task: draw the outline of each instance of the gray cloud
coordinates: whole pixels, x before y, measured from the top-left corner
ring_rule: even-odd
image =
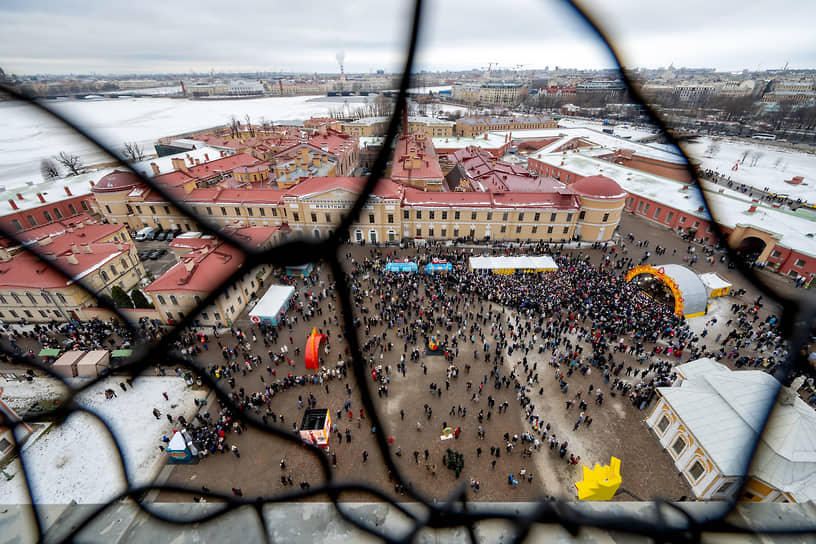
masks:
[[[345,50],[348,72],[367,72],[374,69],[398,70],[403,59],[412,2],[367,0],[274,3],[248,0],[233,4],[213,0],[143,1],[138,2],[60,1],[29,2],[8,0],[0,5],[0,66],[14,73],[177,72],[219,70],[337,72],[335,52]],[[793,66],[812,66],[816,51],[808,26],[816,14],[816,4],[780,0],[770,6],[734,0],[669,2],[637,0],[583,0],[621,47],[628,65],[662,65],[711,66],[725,69],[775,67],[790,61]],[[492,61],[508,68],[523,63],[527,68],[548,66],[609,67],[613,63],[603,47],[564,2],[553,0],[471,1],[431,0],[427,1],[418,67],[432,70],[479,68]]]

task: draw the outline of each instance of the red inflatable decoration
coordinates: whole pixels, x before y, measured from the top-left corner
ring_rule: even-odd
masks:
[[[312,334],[308,337],[305,350],[305,365],[307,369],[311,369],[316,371],[319,367],[320,356],[319,354],[321,345],[326,342],[327,338],[325,334],[318,334],[316,328],[313,328]]]

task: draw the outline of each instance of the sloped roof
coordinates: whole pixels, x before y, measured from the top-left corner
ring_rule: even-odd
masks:
[[[779,382],[767,373],[760,371],[733,371],[711,359],[702,359],[676,367],[677,371],[688,378],[678,387],[662,387],[657,389],[723,473],[727,476],[739,476],[744,474],[751,445],[760,430],[769,406],[773,403],[780,388]],[[791,404],[776,403],[749,473],[778,489],[791,493],[797,501],[816,500],[816,466],[816,412],[797,396]]]

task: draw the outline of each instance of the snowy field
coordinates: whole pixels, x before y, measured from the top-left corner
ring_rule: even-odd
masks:
[[[183,415],[189,420],[196,413],[194,398],[206,396],[203,392],[187,388],[183,380],[175,376],[163,377],[139,377],[134,382],[134,387],[123,392],[116,377],[98,384],[75,399],[80,407],[91,411],[108,423],[124,453],[124,469],[112,438],[106,427],[95,417],[86,412],[75,412],[60,425],[54,425],[37,439],[26,443],[22,453],[36,502],[42,504],[66,504],[75,499],[76,503],[96,504],[105,502],[126,489],[126,480],[140,486],[154,481],[165,461],[165,455],[158,448],[162,435],[172,436],[174,425],[168,421],[164,414]],[[65,389],[58,380],[42,380],[33,384],[22,382],[4,383],[4,397],[14,409],[26,409],[34,400],[61,397]],[[31,503],[26,490],[20,459],[16,459],[4,469],[13,479],[0,478],[0,504]],[[105,400],[104,389],[115,389],[117,398]],[[158,421],[152,413],[154,406],[163,413]],[[167,392],[170,402],[164,399],[161,392]]]
[[[583,127],[590,128],[599,131],[606,129],[613,129],[615,136],[622,137],[629,137],[633,140],[653,135],[657,132],[656,128],[652,127],[633,125],[629,124],[603,125],[602,121],[583,119],[578,119],[567,117],[562,117],[559,121],[559,126],[568,128]]]
[[[713,148],[711,138],[701,137],[698,142],[686,144],[685,148],[690,155],[701,161],[702,169],[710,169],[729,177],[736,182],[760,189],[769,187],[771,192],[787,195],[793,198],[801,198],[810,202],[816,202],[816,155],[789,150],[781,147],[766,145],[760,143],[723,139],[715,142]],[[806,179],[799,185],[792,185],[784,182],[794,176],[802,176]],[[738,161],[740,162],[737,170],[731,170]],[[746,152],[748,153],[744,162],[741,161]]]

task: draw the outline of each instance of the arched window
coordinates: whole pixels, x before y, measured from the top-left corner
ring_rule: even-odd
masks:
[[[66,303],[67,301],[63,294],[59,293],[57,293],[57,297],[60,301],[62,303]]]
[[[103,281],[107,282],[109,281],[109,277],[107,273],[103,270],[99,272],[101,273],[100,274],[103,280]]]
[[[31,293],[27,292],[25,294],[29,300],[32,304],[37,304],[37,302],[35,298]]]
[[[176,306],[178,305],[178,301],[174,294],[169,296],[169,297],[172,304]]]

